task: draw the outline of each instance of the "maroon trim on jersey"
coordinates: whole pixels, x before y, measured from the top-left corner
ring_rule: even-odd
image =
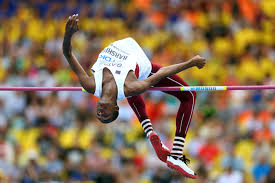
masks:
[[[138,64],[136,64],[135,73],[136,77],[139,78],[139,68]]]

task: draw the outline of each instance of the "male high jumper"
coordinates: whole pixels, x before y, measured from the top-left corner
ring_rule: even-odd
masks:
[[[195,66],[200,69],[204,67],[205,63],[205,59],[199,56],[196,56],[188,61],[166,67],[162,67],[156,64],[151,63],[141,48],[135,40],[131,38],[124,39],[113,42],[100,53],[96,62],[93,66],[91,70],[93,74],[91,77],[86,73],[72,52],[71,41],[73,34],[78,31],[78,14],[69,17],[66,25],[63,46],[63,52],[72,69],[77,75],[81,85],[88,92],[100,98],[101,99],[97,102],[96,111],[97,118],[104,123],[109,123],[113,121],[118,117],[119,111],[116,101],[127,97],[128,102],[137,116],[159,159],[167,164],[167,166],[178,171],[188,178],[197,178],[196,174],[186,165],[189,161],[183,154],[183,150],[185,139],[191,120],[194,108],[196,97],[196,93],[192,91],[186,92],[178,92],[170,91],[165,93],[174,96],[180,100],[180,105],[176,119],[176,132],[173,144],[173,147],[171,151],[163,145],[158,135],[154,132],[150,121],[146,112],[144,101],[141,94],[151,87],[172,86],[189,86],[176,74],[184,70]]]

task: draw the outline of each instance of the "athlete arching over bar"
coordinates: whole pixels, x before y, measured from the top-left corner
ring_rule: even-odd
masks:
[[[159,87],[164,86],[189,86],[176,74],[184,70],[195,66],[200,69],[204,67],[205,63],[205,59],[199,56],[196,56],[188,61],[166,67],[161,67],[158,65],[150,62],[141,48],[135,40],[131,38],[116,41],[112,43],[100,53],[96,62],[92,68],[93,76],[89,77],[80,64],[72,52],[71,43],[71,39],[74,33],[78,31],[78,15],[74,15],[69,17],[66,25],[63,46],[63,52],[72,69],[76,73],[83,88],[88,92],[100,98],[96,107],[96,114],[98,119],[104,123],[109,123],[113,121],[117,118],[119,110],[116,101],[127,97],[128,102],[137,116],[146,134],[153,146],[159,159],[167,164],[167,166],[178,171],[188,178],[197,178],[196,174],[186,165],[189,161],[183,154],[183,150],[185,139],[191,120],[194,108],[196,97],[196,93],[192,91],[184,92],[164,92],[176,97],[181,101],[176,120],[176,132],[171,152],[161,141],[157,134],[153,130],[152,125],[146,112],[143,98],[139,94],[143,93],[151,86]]]

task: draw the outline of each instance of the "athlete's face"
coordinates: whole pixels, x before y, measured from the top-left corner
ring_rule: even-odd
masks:
[[[113,103],[100,100],[97,102],[96,111],[96,115],[99,120],[104,123],[108,123],[111,122],[117,118],[114,116],[119,109],[117,105]]]

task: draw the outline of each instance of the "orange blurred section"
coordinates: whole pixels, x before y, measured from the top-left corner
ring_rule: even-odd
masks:
[[[238,4],[243,15],[246,19],[252,23],[256,23],[256,16],[258,15],[259,11],[259,6],[255,1],[249,0],[238,0]]]

